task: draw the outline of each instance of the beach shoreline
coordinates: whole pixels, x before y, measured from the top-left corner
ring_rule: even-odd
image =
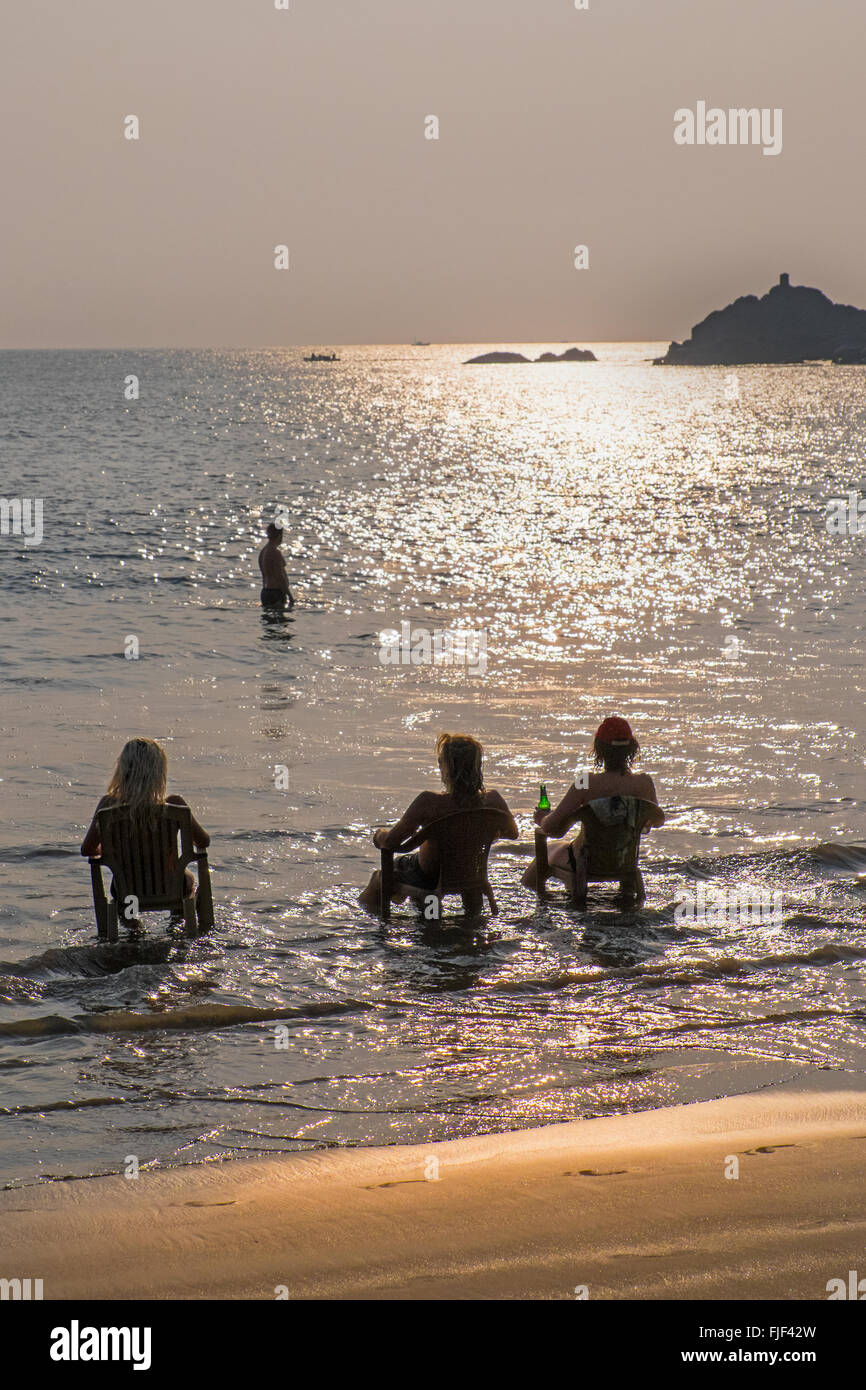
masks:
[[[731,1098],[487,1136],[411,1146],[341,1150],[143,1172],[138,1179],[98,1178],[0,1192],[4,1277],[41,1278],[47,1300],[220,1299],[462,1300],[467,1299],[827,1299],[830,1279],[845,1279],[863,1263],[862,1163],[866,1152],[866,1091],[789,1086]]]

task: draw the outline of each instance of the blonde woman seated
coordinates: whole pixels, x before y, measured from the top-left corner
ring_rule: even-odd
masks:
[[[187,806],[185,800],[178,795],[167,796],[167,757],[161,746],[152,739],[136,738],[126,743],[119,756],[105,795],[98,802],[93,818],[81,846],[81,855],[89,857],[99,856],[101,850],[98,812],[107,807],[124,805],[129,808],[133,824],[146,825],[150,810],[165,804]],[[210,837],[192,815],[191,820],[192,839],[197,849],[204,850],[210,845]],[[189,870],[184,873],[184,897],[191,897],[196,891],[196,882]],[[111,895],[116,896],[113,882]]]
[[[535,822],[546,836],[562,836],[576,822],[583,807],[593,802],[602,823],[610,812],[618,819],[622,808],[610,804],[611,798],[630,798],[653,805],[642,809],[647,814],[640,832],[663,825],[665,820],[652,778],[631,770],[641,750],[627,720],[612,715],[604,720],[595,734],[592,747],[595,767],[601,771],[589,772],[583,779],[587,786],[572,784],[556,808],[545,814],[536,810]],[[585,897],[587,876],[584,826],[575,838],[552,839],[548,846],[548,861],[551,871],[574,891],[577,898]],[[642,901],[644,896],[643,879],[636,862],[629,876],[628,891]],[[533,858],[522,879],[524,886],[535,889],[538,882],[536,862]]]
[[[518,839],[518,827],[500,792],[484,788],[482,769],[483,748],[477,740],[469,736],[444,733],[437,739],[436,750],[440,775],[445,787],[445,792],[424,791],[414,799],[400,820],[390,829],[380,827],[373,832],[373,843],[377,849],[397,849],[418,829],[450,813],[478,807],[503,811],[510,819],[510,826],[501,838]],[[416,852],[399,856],[394,863],[395,879],[419,889],[433,891],[439,879],[438,849],[435,843],[429,840],[423,842]],[[377,869],[357,901],[372,914],[378,912],[380,900],[380,873]],[[392,897],[393,902],[401,902],[409,895],[397,888]]]

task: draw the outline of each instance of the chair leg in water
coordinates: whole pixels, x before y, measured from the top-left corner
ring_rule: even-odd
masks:
[[[620,881],[618,897],[635,904],[642,904],[646,896],[644,880],[640,869],[636,868],[627,875]]]
[[[582,908],[586,907],[588,888],[586,854],[580,849],[574,857],[575,866],[571,898],[573,905]]]
[[[116,902],[111,902],[107,904],[106,915],[106,939],[113,943],[118,941],[119,934],[118,929],[118,910]]]

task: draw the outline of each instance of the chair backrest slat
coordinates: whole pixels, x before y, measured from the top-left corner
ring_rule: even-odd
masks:
[[[487,882],[488,855],[493,842],[502,836],[510,826],[510,815],[496,808],[478,807],[450,813],[419,829],[400,848],[400,852],[415,849],[427,840],[435,842],[438,850],[440,879],[439,892],[458,892],[472,888],[483,888]]]
[[[127,806],[106,807],[98,815],[103,861],[113,874],[119,903],[134,894],[143,910],[149,902],[156,905],[174,904],[182,900],[185,868],[195,857],[191,828],[191,813],[188,807],[165,804],[156,808],[138,825],[134,824]]]
[[[649,816],[651,803],[632,797],[610,797],[587,803],[581,808],[580,817],[584,827],[588,878],[598,880],[617,879],[637,866],[641,834]]]

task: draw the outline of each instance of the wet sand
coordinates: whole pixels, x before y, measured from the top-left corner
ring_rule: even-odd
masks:
[[[572,1299],[582,1289],[593,1299],[827,1299],[827,1283],[863,1266],[863,1165],[866,1154],[866,1094],[857,1091],[778,1089],[730,1099],[425,1146],[347,1150],[145,1173],[136,1181],[111,1176],[0,1193],[4,1276],[43,1278],[45,1299],[275,1299]]]

